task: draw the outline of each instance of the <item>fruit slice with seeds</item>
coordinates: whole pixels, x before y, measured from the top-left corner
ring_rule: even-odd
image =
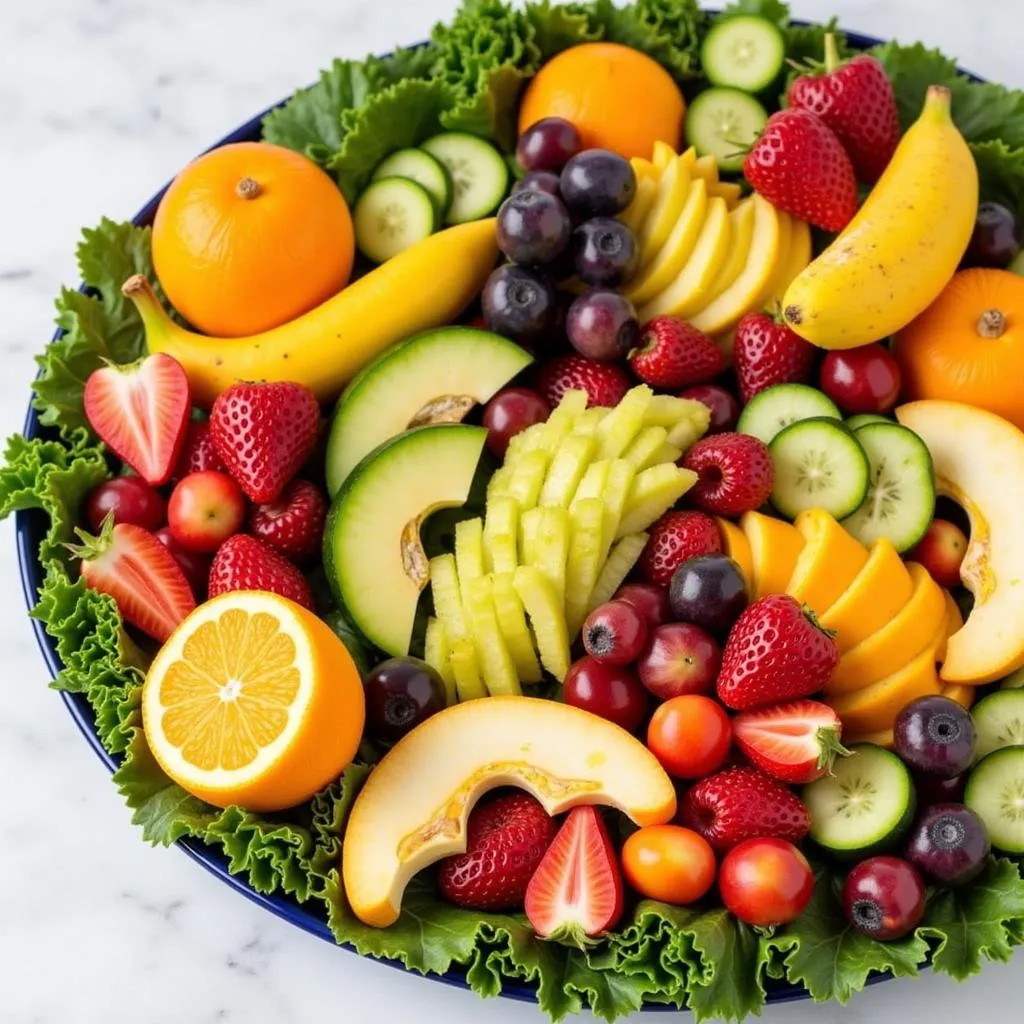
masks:
[[[964,801],[984,822],[993,846],[1007,853],[1015,855],[1024,854],[1024,747],[1014,746],[996,750],[983,759],[973,770],[968,781]]]
[[[975,763],[996,750],[1012,746],[1024,745],[1024,690],[1010,689],[998,691],[987,696],[977,704],[972,714],[976,732]]]

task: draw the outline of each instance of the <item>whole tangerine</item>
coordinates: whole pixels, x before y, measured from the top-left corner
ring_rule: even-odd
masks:
[[[223,337],[239,337],[269,330],[312,309],[343,288],[350,278],[354,256],[353,225],[346,201],[328,174],[300,153],[270,143],[248,142],[225,145],[202,155],[183,169],[171,184],[159,205],[153,226],[152,247],[155,272],[171,304],[200,332]]]
[[[662,141],[679,151],[685,111],[683,95],[669,73],[649,56],[630,47],[614,43],[596,42],[581,44],[567,49],[547,62],[529,84],[524,94],[519,113],[519,133],[544,117],[560,117],[574,124],[579,131],[585,148],[604,148],[612,150],[627,158],[637,157],[650,159],[654,142]]]

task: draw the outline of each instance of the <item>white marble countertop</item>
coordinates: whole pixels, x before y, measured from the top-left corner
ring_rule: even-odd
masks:
[[[146,848],[100,764],[83,741],[48,683],[23,611],[10,523],[0,531],[0,639],[5,690],[0,722],[0,1024],[178,1024],[439,1020],[508,1024],[541,1021],[535,1008],[502,1000],[488,1001],[352,956],[285,924],[237,896],[176,850]],[[0,434],[20,429],[36,353],[51,333],[51,303],[60,283],[75,281],[73,253],[79,230],[105,215],[126,219],[189,158],[256,112],[308,81],[335,55],[354,57],[423,39],[434,21],[451,13],[453,0],[0,0]],[[1024,87],[1024,16],[1014,0],[793,0],[796,14],[821,19],[836,12],[847,27],[940,46],[977,73]],[[799,1004],[766,1010],[765,1024],[896,1024],[952,1024],[969,1016],[981,1021],[1019,1019],[1019,956],[1013,965],[993,965],[963,986],[935,976],[883,985],[863,993],[848,1007]]]

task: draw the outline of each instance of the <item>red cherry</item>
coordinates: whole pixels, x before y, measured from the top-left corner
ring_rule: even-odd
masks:
[[[86,498],[85,509],[85,518],[94,533],[98,533],[107,514],[113,512],[115,524],[124,523],[135,525],[153,532],[165,522],[165,503],[159,492],[140,477],[132,475],[119,477],[105,481],[92,490]]]
[[[820,373],[820,387],[840,408],[846,415],[887,413],[896,404],[901,384],[900,369],[894,357],[879,343],[851,349],[828,352],[822,363]]]
[[[175,486],[168,504],[168,520],[172,533],[179,544],[193,551],[213,553],[231,536],[239,531],[245,518],[246,502],[239,485],[227,474],[213,469],[188,474]]]
[[[509,388],[495,394],[487,404],[483,416],[483,425],[488,428],[487,446],[498,459],[503,459],[511,437],[537,423],[544,422],[550,414],[550,406],[538,392],[524,388]]]
[[[735,396],[720,386],[712,384],[703,384],[690,387],[680,392],[678,397],[702,402],[710,410],[711,418],[707,434],[714,434],[734,430],[740,414],[740,406]]]
[[[589,655],[601,662],[618,665],[627,665],[635,660],[646,642],[648,629],[646,620],[641,612],[633,604],[623,601],[610,601],[598,607],[587,617],[582,630],[583,645]]]
[[[564,680],[564,699],[567,704],[578,707],[615,723],[628,731],[634,731],[644,719],[647,709],[647,692],[639,681],[634,670],[630,667],[603,663],[588,655],[575,662],[570,668]]]

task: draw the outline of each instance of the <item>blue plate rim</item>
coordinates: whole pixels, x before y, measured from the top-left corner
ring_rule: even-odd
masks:
[[[348,952],[356,952],[353,948],[336,942],[324,918],[312,914],[301,904],[287,896],[261,894],[251,887],[242,875],[232,875],[222,854],[194,838],[182,838],[174,844],[216,878],[254,903],[285,921]],[[19,572],[23,595],[29,611],[35,606],[37,593],[42,583],[42,568],[38,559],[38,547],[45,527],[42,512],[18,510],[14,516]],[[120,762],[104,749],[95,728],[92,712],[83,695],[60,691],[59,695],[82,735],[109,772],[113,772]],[[272,110],[284,104],[285,99],[261,112],[210,146],[205,152],[233,143],[258,139],[263,118]],[[31,623],[35,639],[51,679],[55,679],[62,667],[54,641],[47,634],[41,621],[32,617]],[[810,994],[801,986],[769,982],[765,1002],[774,1004],[810,999]],[[536,1003],[536,987],[504,978],[500,996],[520,1002]],[[145,203],[131,220],[136,225],[150,225],[169,181]],[[428,980],[470,990],[464,969],[453,968],[445,974],[422,975]],[[857,49],[866,49],[885,42],[877,37],[843,29],[851,46]],[[43,429],[30,400],[22,431],[25,438],[31,439],[40,435]],[[408,970],[400,961],[388,958],[369,958],[402,971]],[[643,1012],[672,1011],[675,1007],[652,1004],[643,1006]],[[868,985],[895,979],[889,974],[877,974],[868,979]],[[985,81],[979,76],[960,67],[960,72],[974,81]],[[804,21],[794,20],[794,25],[807,25]],[[57,339],[62,332],[58,330],[52,338]]]

